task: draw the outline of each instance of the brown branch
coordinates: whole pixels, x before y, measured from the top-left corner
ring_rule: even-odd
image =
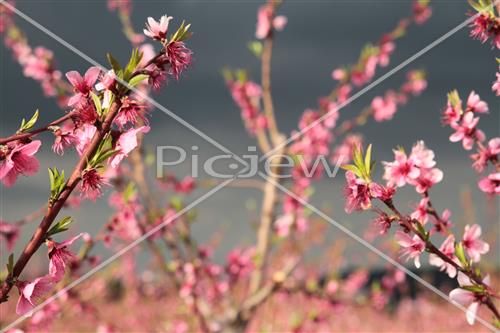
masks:
[[[112,123],[120,108],[120,99],[117,99],[110,108],[108,113],[101,127],[96,132],[93,137],[91,142],[85,150],[70,176],[63,191],[59,197],[52,205],[48,207],[46,213],[39,226],[28,243],[14,266],[12,273],[8,275],[0,290],[0,303],[6,301],[10,290],[32,256],[44,242],[47,232],[56,217],[70,195],[81,179],[81,174],[87,165],[87,161],[91,160],[105,136],[110,130]]]
[[[16,134],[5,138],[0,138],[0,145],[3,145],[9,142],[17,140],[21,140],[29,138],[46,131],[49,131],[51,126],[55,126],[60,124],[65,121],[70,119],[75,115],[75,111],[71,111],[65,115],[53,121],[47,125],[31,131],[23,133]]]
[[[390,199],[389,201],[383,201],[386,206],[395,214],[403,226],[403,227],[417,235],[425,244],[427,251],[436,255],[445,262],[451,265],[461,272],[468,276],[473,281],[478,285],[482,286],[484,290],[494,294],[490,286],[486,285],[478,274],[477,275],[471,267],[462,267],[441,251],[430,241],[428,237],[420,232],[415,226],[419,222],[401,214],[398,210]],[[487,300],[483,302],[493,312],[497,319],[500,319],[499,313],[491,299],[491,295],[487,295]]]

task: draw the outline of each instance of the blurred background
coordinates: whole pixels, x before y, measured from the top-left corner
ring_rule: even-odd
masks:
[[[479,126],[490,137],[499,135],[498,100],[490,90],[497,66],[494,50],[468,37],[468,28],[461,30],[401,71],[341,110],[341,120],[357,115],[376,95],[382,95],[388,88],[397,88],[404,82],[407,69],[426,69],[428,76],[428,88],[421,97],[411,99],[408,105],[400,108],[392,121],[381,123],[370,122],[360,130],[367,142],[373,143],[375,160],[393,160],[392,150],[397,144],[409,149],[420,138],[436,153],[438,166],[444,171],[444,180],[432,189],[431,195],[437,210],[451,209],[458,236],[466,223],[478,223],[483,227],[486,240],[493,242],[499,237],[498,200],[487,200],[477,187],[478,175],[472,170],[468,154],[460,144],[452,144],[448,140],[451,130],[440,125],[440,117],[449,91],[456,88],[465,100],[471,90],[475,90],[490,106],[490,114],[482,117]],[[152,97],[160,103],[237,154],[244,154],[255,141],[247,135],[221,74],[222,67],[248,68],[252,80],[260,81],[260,64],[247,48],[246,43],[254,39],[256,12],[262,1],[134,1],[132,17],[137,31],[141,31],[147,16],[159,17],[164,14],[175,16],[171,26],[177,26],[184,19],[192,23],[193,38],[187,43],[194,52],[194,64],[179,82],[173,82]],[[286,1],[278,13],[288,16],[288,24],[283,32],[277,34],[274,51],[272,83],[277,117],[281,131],[288,133],[297,128],[298,121],[305,108],[316,106],[318,97],[328,94],[335,84],[330,75],[333,69],[356,61],[360,51],[367,42],[375,42],[411,12],[411,1],[291,1]],[[107,11],[106,1],[18,1],[16,7],[100,63],[107,65],[105,55],[109,51],[123,63],[129,58],[130,44],[122,34],[120,22],[114,13]],[[256,190],[224,188],[197,206],[198,219],[193,228],[195,237],[202,243],[208,241],[216,231],[223,231],[220,245],[214,255],[220,261],[227,250],[239,245],[249,245],[254,241],[253,224],[259,216],[260,193]],[[22,117],[30,117],[36,108],[40,110],[39,124],[45,124],[62,113],[54,100],[45,98],[37,82],[24,77],[19,66],[2,44],[0,48],[0,118],[0,136],[6,136],[16,131]],[[42,166],[36,176],[28,178],[21,177],[14,188],[1,187],[1,219],[12,222],[41,207],[46,201],[48,190],[47,167],[54,166],[69,171],[77,160],[74,152],[67,152],[63,158],[56,158],[50,149],[52,138],[48,137],[38,155]],[[410,28],[406,37],[397,41],[397,47],[389,66],[378,71],[378,77],[465,20],[470,8],[465,1],[433,1],[433,15],[426,25]],[[156,145],[178,145],[188,150],[194,145],[199,147],[200,160],[221,153],[218,149],[158,110],[153,110],[151,120],[152,131],[146,136],[146,146],[153,150]],[[370,222],[370,214],[345,215],[342,191],[344,179],[342,171],[336,179],[326,179],[316,184],[311,204],[327,210],[332,218],[360,235],[365,232]],[[59,69],[64,72],[71,70],[84,71],[91,65],[17,16],[17,23],[26,33],[32,46],[42,45],[54,51]],[[74,232],[81,230],[96,232],[112,213],[105,197],[95,203],[85,201],[81,208],[70,213],[75,216]],[[350,239],[332,225],[325,231],[330,243],[344,239],[348,250],[345,268],[382,264],[355,241]],[[474,222],[465,217],[461,197],[470,192],[477,212]],[[413,190],[401,190],[401,205],[410,206],[420,200]],[[498,245],[486,257],[489,264],[499,266]],[[187,164],[172,169],[179,177],[188,175],[190,171]],[[199,188],[191,198],[195,199],[207,192],[209,188]],[[316,248],[308,255],[312,258],[322,254],[321,248]],[[26,240],[18,241],[16,251],[20,251]],[[107,250],[100,248],[103,257],[109,255]]]

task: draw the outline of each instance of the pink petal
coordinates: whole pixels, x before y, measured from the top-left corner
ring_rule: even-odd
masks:
[[[468,306],[473,302],[475,298],[473,293],[463,289],[457,288],[452,290],[449,294],[450,299],[459,304],[463,306]]]
[[[85,75],[84,79],[86,84],[88,87],[92,87],[97,80],[101,70],[97,67],[90,67],[85,74]]]
[[[479,302],[473,302],[467,309],[466,316],[467,322],[471,325],[473,325],[475,321],[479,305]]]
[[[66,75],[67,78],[74,87],[79,86],[83,81],[83,79],[80,74],[76,71],[69,71],[71,72],[67,72]]]

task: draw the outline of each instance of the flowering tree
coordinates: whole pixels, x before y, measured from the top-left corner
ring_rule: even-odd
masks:
[[[133,30],[131,1],[108,0],[109,10],[117,13],[132,50],[128,64],[122,65],[109,53],[109,69],[92,66],[84,74],[58,71],[53,52],[43,47],[32,47],[23,31],[16,25],[14,2],[1,4],[0,34],[26,76],[39,82],[46,96],[56,98],[63,112],[62,116],[43,126],[38,126],[38,110],[29,120],[23,119],[17,132],[0,140],[0,180],[7,189],[15,185],[18,177],[36,174],[41,169],[36,155],[42,143],[41,136],[48,133],[54,155],[63,155],[74,147],[76,162],[69,174],[53,166],[48,169],[49,192],[46,205],[14,223],[0,221],[0,234],[10,253],[27,223],[41,221],[21,253],[8,254],[6,269],[1,277],[0,301],[7,307],[16,299],[15,314],[32,317],[21,328],[26,331],[47,331],[64,309],[89,318],[86,328],[106,332],[128,329],[207,332],[269,330],[267,308],[276,300],[311,304],[311,309],[291,318],[288,313],[282,314],[285,325],[277,329],[298,331],[331,330],[330,313],[363,305],[379,310],[389,308],[394,295],[405,293],[408,283],[400,267],[389,267],[378,278],[372,278],[367,269],[358,269],[342,276],[339,266],[343,251],[341,243],[333,244],[323,260],[328,273],[319,265],[311,268],[303,259],[308,250],[322,242],[323,227],[313,217],[308,207],[314,184],[328,172],[325,156],[333,164],[342,164],[346,170],[345,211],[373,210],[377,215],[373,223],[379,233],[386,234],[393,225],[398,225],[395,237],[400,253],[420,268],[420,255],[429,251],[429,263],[458,281],[459,287],[451,291],[450,299],[467,308],[467,321],[473,324],[479,306],[484,304],[493,314],[495,324],[500,318],[495,302],[499,295],[492,287],[489,277],[478,264],[491,247],[481,239],[481,225],[467,224],[461,238],[451,232],[450,210],[439,212],[431,200],[430,189],[443,180],[443,171],[437,168],[434,153],[420,140],[408,154],[401,148],[394,151],[395,161],[383,163],[385,183],[376,182],[371,145],[363,152],[363,136],[353,132],[373,119],[376,123],[388,121],[413,98],[419,96],[427,88],[426,73],[419,69],[408,70],[405,82],[375,98],[357,116],[339,123],[340,110],[353,99],[355,90],[365,87],[372,82],[379,68],[388,66],[399,39],[404,37],[409,25],[423,25],[431,16],[430,0],[417,0],[412,3],[411,13],[375,43],[366,45],[355,63],[331,71],[337,86],[326,96],[319,98],[317,107],[305,110],[298,122],[298,130],[287,135],[281,131],[276,119],[271,84],[271,63],[274,44],[280,31],[286,28],[287,18],[277,13],[282,1],[270,0],[258,8],[255,39],[248,47],[261,64],[260,82],[253,81],[248,71],[224,69],[224,78],[249,135],[253,138],[270,166],[263,180],[238,178],[227,186],[261,189],[262,195],[254,245],[230,249],[222,265],[213,258],[215,243],[199,244],[192,234],[191,223],[198,218],[188,210],[187,199],[195,188],[219,186],[219,179],[197,180],[188,175],[181,177],[165,171],[153,184],[147,177],[148,157],[142,144],[143,136],[155,128],[149,121],[153,105],[150,95],[165,87],[169,80],[181,80],[183,72],[191,66],[193,52],[187,46],[191,26],[183,21],[173,30],[172,17],[148,18],[142,34]],[[448,94],[448,103],[443,113],[443,123],[456,131],[449,137],[452,142],[461,141],[466,150],[477,149],[471,156],[475,171],[486,174],[478,181],[479,188],[489,196],[500,194],[499,138],[490,139],[477,127],[480,115],[488,112],[488,106],[475,92],[471,92],[464,107],[458,92]],[[113,213],[95,236],[85,232],[69,237],[73,221],[72,216],[62,216],[65,209],[78,206],[82,200],[97,201],[106,190],[111,192],[108,200]],[[500,48],[499,7],[487,0],[471,3],[478,13],[474,18],[471,36]],[[132,307],[138,310],[129,323],[112,322],[96,301],[74,286],[87,278],[86,267],[93,273],[101,269],[107,274],[93,278],[92,287],[94,295],[108,294],[124,303],[122,310]],[[420,203],[407,214],[396,206],[397,189],[408,185],[415,188]],[[142,241],[155,267],[141,276],[136,266],[136,252],[131,249]],[[34,253],[47,252],[48,268],[43,276],[25,277]],[[159,316],[168,319],[167,327],[158,325],[153,315],[158,298],[177,310]],[[109,260],[101,261],[95,250],[100,243],[113,250],[117,265],[111,267]],[[500,96],[500,72],[491,89]],[[438,247],[432,239],[438,234],[446,235],[444,242]],[[290,161],[291,176],[285,179],[283,165]],[[398,252],[387,242],[387,253]],[[359,295],[368,295],[368,301],[359,301]]]

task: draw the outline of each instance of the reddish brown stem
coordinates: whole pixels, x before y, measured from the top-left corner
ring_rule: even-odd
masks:
[[[120,99],[117,100],[110,109],[102,125],[95,134],[70,176],[64,189],[59,197],[52,205],[48,207],[46,213],[39,226],[28,243],[14,266],[12,273],[7,276],[0,290],[0,303],[6,301],[9,292],[32,256],[44,242],[48,230],[68,198],[79,182],[81,178],[81,174],[87,165],[87,161],[91,160],[103,138],[110,130],[112,123],[120,108]]]
[[[71,119],[75,114],[75,111],[71,111],[65,115],[53,121],[47,125],[31,131],[23,133],[16,134],[5,138],[0,138],[0,145],[4,145],[9,142],[17,140],[21,140],[29,138],[46,131],[49,131],[51,126],[55,126],[60,124],[67,120]]]

